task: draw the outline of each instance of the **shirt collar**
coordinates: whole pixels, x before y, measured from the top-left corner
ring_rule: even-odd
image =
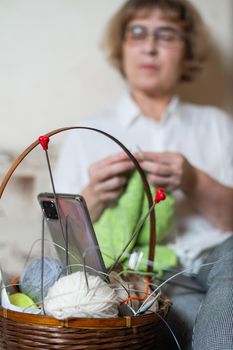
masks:
[[[129,93],[127,93],[123,95],[119,102],[117,106],[117,114],[119,118],[119,119],[123,126],[128,126],[136,119],[141,115],[141,112],[138,106],[133,99]]]
[[[180,100],[178,96],[173,96],[166,109],[163,113],[160,121],[161,123],[165,123],[171,117],[173,118],[178,116],[179,115],[178,111],[180,106]]]
[[[127,93],[122,96],[117,106],[117,114],[119,119],[123,126],[130,126],[135,120],[141,116],[142,116],[142,112],[140,110],[138,106],[131,96],[130,93]],[[157,123],[162,123],[166,122],[166,120],[172,116],[176,116],[178,115],[177,111],[179,107],[180,103],[179,97],[175,96],[174,96],[171,100],[163,114],[161,120]]]

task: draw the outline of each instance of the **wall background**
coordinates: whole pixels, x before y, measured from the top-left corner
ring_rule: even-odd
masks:
[[[118,74],[107,64],[99,46],[102,33],[108,18],[124,1],[120,0],[10,0],[0,0],[0,116],[1,120],[0,135],[0,154],[6,149],[18,154],[41,134],[61,126],[77,125],[80,116],[90,114],[101,110],[116,100],[124,88],[124,84]],[[216,47],[206,73],[191,87],[182,87],[181,92],[184,97],[200,103],[212,103],[222,107],[227,110],[231,110],[229,87],[231,80],[230,64],[233,58],[232,49],[232,0],[192,0],[201,11],[213,36]]]

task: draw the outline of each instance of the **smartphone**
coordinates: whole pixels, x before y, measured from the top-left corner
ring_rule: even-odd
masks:
[[[54,243],[59,258],[64,264],[68,263],[70,272],[81,271],[80,265],[86,264],[87,270],[90,274],[92,270],[87,268],[89,267],[98,271],[106,273],[106,270],[102,256],[89,214],[87,206],[84,199],[81,195],[73,194],[63,194],[57,193],[55,198],[53,193],[39,193],[38,199],[51,236]]]

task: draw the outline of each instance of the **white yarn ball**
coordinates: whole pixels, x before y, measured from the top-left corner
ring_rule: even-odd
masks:
[[[44,307],[47,314],[52,316],[57,319],[64,319],[73,317],[86,318],[109,318],[118,316],[118,309],[119,303],[115,291],[105,282],[99,276],[87,275],[89,290],[87,288],[84,272],[77,272],[61,278],[50,288],[46,297],[44,300]]]

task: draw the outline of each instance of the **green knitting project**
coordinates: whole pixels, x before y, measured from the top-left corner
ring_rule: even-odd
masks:
[[[148,203],[141,179],[138,173],[134,172],[129,181],[123,194],[118,201],[115,206],[106,209],[100,218],[94,225],[95,230],[104,261],[107,267],[112,265],[132,235],[137,225],[149,210]],[[157,242],[161,242],[169,233],[172,226],[174,215],[174,199],[171,195],[167,195],[166,199],[155,206],[156,214],[156,222]],[[138,236],[131,242],[123,256],[121,261],[127,268],[129,255],[136,246],[139,252],[143,252],[143,258],[140,264],[137,268],[142,271],[146,271],[146,261],[148,257],[149,241],[149,217],[144,224]],[[177,258],[174,252],[166,246],[156,244],[156,257],[153,269],[160,272],[164,269],[177,264]],[[152,195],[154,198],[155,189],[151,187]]]

